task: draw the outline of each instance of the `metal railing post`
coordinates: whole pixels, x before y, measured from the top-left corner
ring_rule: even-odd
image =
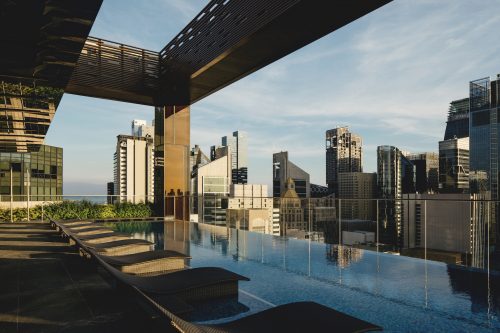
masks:
[[[339,233],[338,239],[339,241],[339,245],[343,244],[342,243],[342,232],[341,227],[342,219],[341,214],[342,216],[341,200],[339,197],[339,221],[338,225]]]
[[[13,174],[12,165],[11,163],[10,170],[10,221],[12,224],[13,220]]]

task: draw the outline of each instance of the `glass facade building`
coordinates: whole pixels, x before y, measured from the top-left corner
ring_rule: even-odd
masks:
[[[470,188],[472,193],[484,194],[494,201],[499,200],[499,190],[498,186],[499,172],[499,149],[498,140],[500,133],[499,117],[500,107],[500,74],[494,79],[486,78],[480,79],[470,82]],[[500,231],[497,227],[499,215],[499,205],[497,204],[491,212],[489,217],[492,222],[489,244],[491,248],[495,247],[498,252],[497,240],[500,238]]]
[[[402,203],[402,195],[408,193],[415,193],[415,172],[413,164],[404,156],[398,148],[391,146],[379,146],[377,149],[377,185],[380,199],[378,208],[380,225],[379,230],[379,241],[386,244],[394,246],[397,249],[401,249],[403,242]]]
[[[457,100],[451,102],[449,107],[447,123],[445,133],[444,140],[447,140],[457,138],[464,138],[469,136],[469,120],[470,102],[468,97],[463,99]]]
[[[498,160],[499,152],[498,139],[500,130],[498,113],[500,109],[499,94],[500,74],[496,80],[492,80],[485,78],[470,82],[470,110],[471,114],[470,129],[470,170],[476,172],[484,172],[487,176],[487,190],[491,193],[491,197],[494,201],[498,199]]]
[[[234,131],[231,136],[226,136],[222,137],[221,142],[222,147],[229,147],[231,156],[232,180],[233,184],[248,184],[248,136],[246,132],[242,131]],[[210,155],[212,161],[219,157],[217,153],[218,146],[212,146]]]
[[[0,153],[0,189],[1,201],[11,201],[11,186],[12,188],[12,197],[13,201],[26,201],[28,193],[31,201],[57,201],[62,200],[63,188],[63,149],[58,147],[42,145],[38,152],[28,153]]]
[[[444,193],[468,193],[469,189],[469,138],[460,138],[458,139],[452,139],[441,141],[439,143],[439,192]]]

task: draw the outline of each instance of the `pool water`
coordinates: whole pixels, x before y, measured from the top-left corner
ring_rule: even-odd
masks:
[[[240,282],[239,301],[246,311],[236,315],[229,310],[228,317],[216,321],[225,321],[248,315],[276,305],[297,301],[312,300],[383,327],[385,332],[500,332],[500,276],[496,274],[469,270],[442,263],[352,248],[292,239],[203,224],[178,222],[156,222],[152,223],[123,226],[115,225],[118,230],[131,232],[134,237],[153,241],[157,249],[175,250],[192,256],[188,264],[192,267],[215,266],[225,268],[250,278],[250,282]]]

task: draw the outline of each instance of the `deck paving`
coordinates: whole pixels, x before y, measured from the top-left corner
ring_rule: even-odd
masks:
[[[73,248],[67,243],[46,223],[0,223],[0,333],[55,332],[87,333],[102,332],[110,333],[147,332],[159,331],[166,333],[171,331],[168,325],[154,321],[132,301],[111,286],[98,274],[95,263],[82,259]]]

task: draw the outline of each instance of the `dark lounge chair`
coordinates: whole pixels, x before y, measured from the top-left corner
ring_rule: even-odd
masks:
[[[78,242],[81,248],[83,243],[84,250],[91,249],[95,251],[96,253],[103,254],[108,256],[133,254],[142,252],[151,251],[153,243],[145,240],[139,239],[124,239],[120,240],[103,243],[94,244],[83,242]]]
[[[185,269],[185,260],[192,258],[178,252],[165,250],[158,251],[151,251],[127,255],[115,256],[107,256],[101,255],[100,258],[107,263],[125,273],[132,274],[150,274],[175,270]]]
[[[170,310],[175,313],[181,313],[186,310],[187,306],[190,302],[197,302],[216,298],[229,297],[237,297],[238,293],[238,281],[247,281],[250,279],[222,268],[214,267],[207,267],[188,269],[161,275],[149,276],[141,276],[125,274],[112,266],[105,262],[103,258],[90,248],[89,250],[92,255],[112,277],[122,285],[128,288],[133,287],[137,288]]]
[[[78,238],[82,241],[92,244],[104,243],[114,241],[128,239],[132,238],[129,234],[109,231],[111,232],[100,234],[89,235],[79,236]]]
[[[201,325],[192,323],[182,319],[164,307],[152,298],[144,293],[139,288],[135,288],[136,292],[145,298],[153,308],[168,319],[173,327],[180,332],[187,333],[289,333],[315,332],[356,333],[379,331],[383,331],[382,327],[370,323],[335,310],[314,302],[300,302],[290,303],[282,305],[226,323],[209,325]]]
[[[68,236],[73,236],[77,237],[89,235],[105,234],[113,231],[112,229],[103,227],[92,227],[90,228],[81,230],[77,230],[73,231],[70,229],[63,229],[63,232]]]

